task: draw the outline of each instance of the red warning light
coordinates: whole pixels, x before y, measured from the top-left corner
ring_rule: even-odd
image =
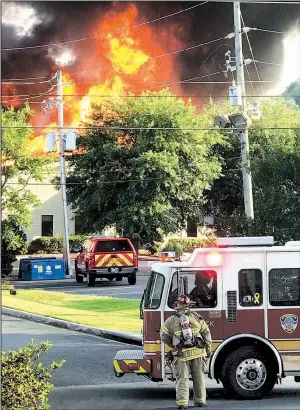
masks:
[[[207,260],[207,265],[210,266],[221,266],[222,264],[222,254],[218,252],[212,252],[208,253],[206,258]]]

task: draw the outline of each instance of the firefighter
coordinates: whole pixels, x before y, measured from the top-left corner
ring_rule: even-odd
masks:
[[[192,301],[195,301],[197,306],[208,307],[215,307],[216,303],[216,295],[214,285],[211,290],[208,285],[211,283],[212,277],[209,271],[201,271],[196,273],[195,278],[195,288],[191,292],[189,296]],[[215,281],[213,278],[213,285]]]
[[[207,361],[211,354],[211,345],[212,341],[210,332],[208,326],[201,316],[196,313],[189,311],[190,299],[185,295],[179,297],[174,307],[176,313],[167,319],[161,328],[161,340],[173,350],[168,354],[171,359],[176,379],[176,403],[179,409],[187,409],[189,401],[189,374],[191,373],[193,382],[194,400],[195,406],[202,407],[206,407],[206,393],[204,372]]]

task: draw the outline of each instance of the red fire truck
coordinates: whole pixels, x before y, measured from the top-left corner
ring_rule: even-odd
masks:
[[[174,314],[173,304],[179,294],[186,293],[190,295],[192,302],[191,309],[197,311],[208,322],[213,338],[213,352],[207,367],[208,377],[222,383],[226,391],[241,398],[257,398],[265,395],[286,376],[292,376],[300,383],[300,242],[289,242],[284,246],[274,246],[273,237],[241,237],[239,238],[218,238],[214,248],[195,249],[188,261],[164,263],[154,263],[141,304],[141,318],[143,318],[143,350],[119,351],[114,359],[114,372],[117,377],[132,373],[142,375],[153,381],[162,381],[166,379],[173,379],[172,368],[167,355],[169,348],[160,342],[160,326],[170,315]]]

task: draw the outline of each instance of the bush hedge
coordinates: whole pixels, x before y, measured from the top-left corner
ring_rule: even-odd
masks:
[[[44,253],[48,254],[55,253],[63,253],[63,236],[54,236],[52,237],[41,237],[36,239],[31,242],[28,248],[28,253],[30,254],[38,252],[39,253]],[[69,235],[69,241],[70,251],[74,250],[74,248],[82,248],[83,242],[87,239],[88,235]]]
[[[39,361],[40,357],[53,346],[47,342],[42,342],[37,347],[32,339],[29,346],[10,351],[6,354],[2,350],[1,383],[1,406],[2,410],[24,409],[29,410],[46,410],[50,409],[47,396],[53,388],[53,384],[49,382],[52,377],[54,371],[60,368],[66,361],[52,362],[48,367],[44,367]]]
[[[189,238],[175,238],[169,239],[166,245],[164,246],[163,251],[174,251],[179,253],[179,254],[192,252],[196,248],[201,248],[210,246],[214,244],[215,244],[215,237],[212,235],[207,237]]]

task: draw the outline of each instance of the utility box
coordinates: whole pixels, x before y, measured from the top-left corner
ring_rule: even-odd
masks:
[[[235,106],[242,106],[243,103],[242,98],[241,88],[240,87],[236,85],[231,85],[233,86],[230,86],[228,91],[229,95],[229,99],[230,105]]]
[[[62,259],[53,259],[47,258],[49,259],[31,259],[24,262],[20,265],[21,275],[24,281],[44,280],[59,279],[65,279],[65,261]]]
[[[46,134],[45,147],[45,151],[48,152],[56,152],[57,150],[57,145],[56,136],[55,132],[47,132]]]
[[[76,139],[78,134],[76,131],[72,130],[67,130],[64,136],[65,140],[65,146],[64,151],[69,152],[73,152],[76,148]]]

